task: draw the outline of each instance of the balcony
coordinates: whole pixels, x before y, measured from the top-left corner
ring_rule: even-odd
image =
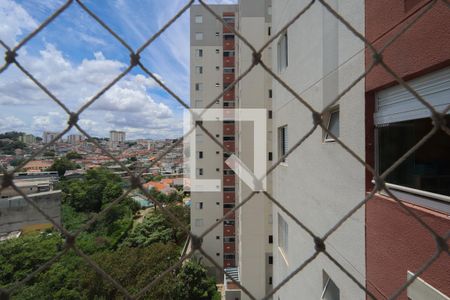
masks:
[[[223,45],[223,49],[226,50],[235,50],[235,41],[233,40],[224,40]]]
[[[224,236],[234,236],[235,234],[235,225],[224,225]]]
[[[235,184],[235,175],[224,175],[223,178],[223,185],[226,186],[234,186]]]
[[[225,203],[235,203],[235,192],[224,192],[223,201]],[[230,175],[233,176],[235,175]]]
[[[224,124],[223,127],[223,133],[224,137],[226,135],[234,135],[235,133],[235,125],[233,124]],[[234,107],[234,100],[233,102],[232,101]]]
[[[225,93],[223,97],[225,101],[226,100],[235,100],[235,89],[234,87],[232,88]]]
[[[235,74],[224,74],[223,77],[223,83],[226,84],[231,84],[235,79]]]
[[[235,260],[224,260],[224,267],[231,267],[235,266]]]
[[[235,152],[235,141],[223,141],[223,144],[224,146],[228,151]]]
[[[223,248],[225,253],[229,254],[230,253],[235,253],[235,243],[224,243],[224,247]]]
[[[223,67],[234,67],[235,65],[235,57],[233,56],[227,56],[229,57],[224,57],[223,60]]]
[[[227,213],[233,209],[231,208],[224,208],[223,211],[224,216]],[[235,218],[235,212],[231,213],[231,214],[227,216],[230,220],[231,219]],[[232,236],[235,234],[228,234],[225,236]],[[224,235],[225,233],[225,228],[224,230]],[[234,233],[234,230],[233,231]]]
[[[223,29],[223,33],[232,33],[232,31],[226,27],[224,25]],[[235,28],[235,23],[233,22],[227,22],[228,26],[231,26],[229,27]]]

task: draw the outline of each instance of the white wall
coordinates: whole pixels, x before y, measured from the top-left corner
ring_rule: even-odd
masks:
[[[323,143],[323,131],[319,128],[295,151],[288,158],[286,163],[278,167],[274,174],[274,197],[316,234],[322,236],[343,216],[353,207],[364,199],[364,168],[341,147],[335,142]],[[311,9],[288,29],[289,51],[289,66],[278,75],[315,108],[319,111],[355,79],[364,72],[363,44],[341,24],[335,21],[320,3],[316,2]],[[323,269],[340,288],[340,299],[366,299],[363,291],[322,254],[317,259],[293,278],[275,295],[274,299],[319,299],[323,290]],[[365,263],[364,222],[364,210],[360,209],[336,232],[326,241],[327,249],[340,263],[364,285]],[[289,146],[291,147],[313,127],[312,113],[279,84],[274,83],[274,120],[273,131],[275,135],[279,126],[287,125]],[[311,238],[285,214],[274,208],[274,242],[277,246],[277,216],[279,212],[288,223],[289,229],[289,246],[285,261],[279,250],[274,250],[274,287],[299,266],[314,253],[314,244]],[[364,159],[364,81],[360,81],[340,102],[340,136],[343,142]],[[307,5],[311,1],[301,0],[273,0],[273,32],[275,33]],[[336,1],[326,1],[335,5],[341,15],[360,31],[364,33],[364,0]],[[275,41],[273,48],[273,64],[276,71],[277,54]],[[278,157],[276,144],[278,139],[274,137],[274,158]]]

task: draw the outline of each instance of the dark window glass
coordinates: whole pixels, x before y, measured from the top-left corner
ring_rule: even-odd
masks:
[[[439,194],[450,196],[450,139],[448,135],[439,129],[427,142],[418,149],[388,175],[386,181],[390,183]],[[390,124],[385,127],[378,128],[378,145],[379,149],[378,154],[379,170],[381,174],[418,142],[427,134],[432,130],[432,119],[426,118]],[[450,122],[450,117],[448,114],[445,119],[448,125]]]

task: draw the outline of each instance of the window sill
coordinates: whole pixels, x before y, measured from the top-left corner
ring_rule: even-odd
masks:
[[[394,184],[386,183],[386,185],[396,197],[403,201],[430,209],[448,214],[450,214],[450,197],[421,190],[411,188]],[[385,192],[381,192],[382,195],[389,197]]]

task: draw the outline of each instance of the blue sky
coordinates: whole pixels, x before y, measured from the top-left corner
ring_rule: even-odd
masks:
[[[81,8],[74,2],[70,7],[19,51],[18,61],[72,110],[75,110],[126,68],[129,60],[128,51]],[[182,135],[182,118],[183,108],[139,69],[135,69],[95,103],[91,108],[81,115],[80,124],[91,134],[97,136],[107,136],[109,130],[126,130],[129,138],[173,138]],[[10,66],[0,77],[0,132],[18,130],[40,135],[46,130],[55,131],[64,130],[66,118],[63,110],[54,103],[14,66]],[[84,0],[85,5],[100,17],[134,49],[138,48],[184,6],[188,1],[178,0]],[[184,100],[189,103],[189,12],[186,13],[141,54],[141,61]],[[29,33],[62,4],[63,0],[0,0],[0,39],[11,47]],[[215,0],[208,3],[233,3],[233,0]]]

